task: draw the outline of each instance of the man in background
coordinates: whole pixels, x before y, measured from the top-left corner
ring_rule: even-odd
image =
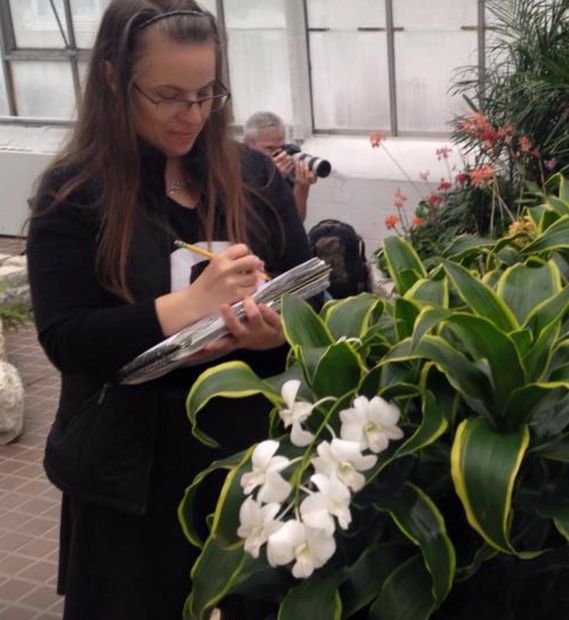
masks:
[[[292,156],[286,153],[283,149],[286,143],[286,129],[281,117],[271,112],[262,111],[254,113],[244,124],[244,142],[249,146],[271,157],[280,174],[290,183],[299,217],[303,223],[306,218],[308,197],[310,186],[316,182],[317,177],[309,168],[305,161],[295,161]]]

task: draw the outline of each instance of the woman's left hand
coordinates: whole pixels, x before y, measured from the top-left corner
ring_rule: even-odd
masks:
[[[199,351],[191,355],[188,359],[188,364],[195,364],[226,355],[239,348],[244,348],[262,350],[278,347],[285,342],[280,315],[263,304],[257,305],[251,297],[244,297],[244,304],[246,321],[242,322],[238,319],[229,305],[224,305],[219,308],[230,333],[224,337],[208,343]]]
[[[261,350],[274,348],[283,344],[285,340],[280,315],[265,304],[257,304],[250,296],[243,299],[246,320],[242,322],[238,319],[229,305],[222,305],[220,309],[223,318],[230,333],[234,340],[235,348],[243,348]]]

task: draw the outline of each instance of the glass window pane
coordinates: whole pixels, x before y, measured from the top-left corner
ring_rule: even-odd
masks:
[[[345,129],[358,130],[385,129],[389,127],[389,99],[386,34],[382,32],[339,32],[310,32],[310,42],[314,119],[316,129],[325,130]]]
[[[449,27],[455,29],[464,26],[476,26],[478,21],[478,0],[437,0],[437,2],[425,2],[425,0],[395,0],[393,6],[394,26],[416,27],[427,29]]]
[[[224,0],[225,16],[225,22],[228,29],[238,28],[247,29],[286,29],[286,24],[284,0]]]
[[[290,76],[284,0],[226,0],[224,4],[228,43],[229,70],[234,114],[236,124],[243,124],[250,115],[259,110],[269,110],[281,116],[285,124],[292,121]]]
[[[396,80],[398,119],[398,126],[401,131],[422,132],[449,132],[448,123],[454,115],[463,111],[465,105],[461,96],[452,96],[449,92],[452,78],[457,70],[464,66],[477,63],[477,34],[472,32],[432,31],[405,31],[395,33]]]
[[[448,132],[450,119],[465,108],[462,96],[452,96],[449,92],[452,79],[458,70],[467,65],[477,64],[477,33],[474,29],[478,23],[478,0],[440,0],[435,3],[427,3],[422,0],[399,0],[393,4],[395,26],[404,29],[395,33],[395,63],[398,116],[398,126],[401,131],[418,132]]]
[[[229,41],[228,52],[233,108],[236,124],[243,124],[250,115],[260,110],[272,111],[280,116],[286,124],[292,121],[290,90],[289,65],[287,53],[286,33],[282,31],[233,30],[228,33]]]
[[[17,47],[32,48],[42,47],[51,48],[65,48],[63,39],[49,1],[45,0],[10,0],[10,5],[14,27],[16,42]],[[54,0],[54,4],[60,19],[66,38],[67,31],[63,4],[63,0]]]
[[[344,0],[310,0],[307,5],[308,28],[357,29],[359,27],[385,27],[385,3],[377,0],[352,0],[348,2]]]
[[[3,63],[0,63],[0,115],[4,116],[9,115],[9,109],[6,90],[6,83]]]
[[[216,0],[199,0],[199,5],[204,9],[208,11],[217,17],[217,4]]]
[[[71,10],[77,47],[84,49],[88,49],[92,48],[101,18],[108,5],[111,0],[73,0],[71,3]]]
[[[75,108],[75,100],[72,76],[71,65],[67,62],[12,62],[12,69],[18,114],[25,117],[56,118],[69,119],[74,116]]]

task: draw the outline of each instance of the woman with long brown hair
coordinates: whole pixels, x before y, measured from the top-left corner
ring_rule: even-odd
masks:
[[[70,143],[41,178],[31,220],[28,247],[30,283],[40,342],[63,376],[60,403],[46,446],[45,468],[51,481],[63,491],[58,591],[65,594],[64,620],[179,620],[190,585],[189,572],[198,552],[187,543],[177,522],[176,508],[194,475],[222,454],[192,438],[183,403],[188,390],[205,365],[194,365],[214,355],[242,358],[263,375],[275,374],[283,368],[285,351],[279,315],[251,300],[260,272],[279,273],[310,257],[307,242],[289,190],[268,159],[228,138],[228,91],[222,83],[222,46],[214,18],[191,0],[112,0],[102,19],[88,71],[83,101]],[[216,311],[221,311],[232,334],[196,354],[185,367],[156,380],[134,386],[116,385],[116,372],[130,359],[180,329]],[[204,418],[210,432],[232,451],[266,435],[266,407],[256,397],[245,403],[213,402]],[[173,243],[180,238],[216,251],[210,262],[196,263],[196,257]],[[244,298],[247,320],[239,323],[228,305]],[[216,491],[200,499],[204,515],[212,509]]]

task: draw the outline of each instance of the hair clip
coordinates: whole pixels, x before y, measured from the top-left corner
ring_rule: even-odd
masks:
[[[207,17],[207,14],[204,12],[193,10],[177,10],[164,13],[156,15],[143,22],[134,29],[139,30],[143,29],[152,24],[165,18],[181,15],[190,15],[194,16]]]

